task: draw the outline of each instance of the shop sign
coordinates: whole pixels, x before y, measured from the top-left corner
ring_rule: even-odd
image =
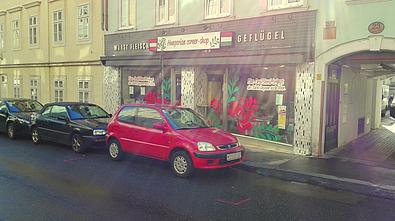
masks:
[[[247,90],[254,91],[264,91],[262,92],[269,91],[286,91],[285,83],[285,79],[279,78],[248,78],[247,81]]]
[[[149,47],[150,51],[175,51],[198,50],[202,50],[217,49],[228,46],[232,46],[233,40],[233,32],[212,32],[208,33],[201,33],[185,35],[167,36],[158,37],[157,39],[153,39],[149,40]]]
[[[286,129],[286,106],[278,106],[278,128],[281,129]]]
[[[148,50],[149,44],[147,43],[132,43],[130,44],[122,44],[114,45],[113,47],[114,51],[118,52],[119,51],[135,51]]]
[[[237,42],[240,43],[255,42],[264,41],[281,40],[285,40],[285,32],[284,30],[274,31],[269,31],[261,30],[261,31],[253,33],[238,34],[237,37]]]
[[[138,86],[151,87],[155,87],[155,79],[152,77],[134,76],[129,76],[128,79],[128,85],[131,86]]]
[[[371,23],[368,27],[368,31],[373,34],[377,34],[381,33],[384,29],[384,24],[381,22],[375,22]]]

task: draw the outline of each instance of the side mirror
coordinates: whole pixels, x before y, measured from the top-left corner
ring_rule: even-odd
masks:
[[[109,118],[112,118],[114,116],[112,114],[108,114]]]
[[[2,109],[0,109],[0,114],[6,115],[8,112],[6,110]]]
[[[154,129],[161,130],[164,132],[168,130],[167,126],[165,125],[167,124],[161,123],[154,123],[153,126]]]
[[[66,123],[69,119],[65,116],[60,116],[56,119],[63,121],[66,121]]]

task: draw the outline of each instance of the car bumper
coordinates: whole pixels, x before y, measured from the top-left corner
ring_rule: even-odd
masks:
[[[200,152],[194,152],[193,155],[192,159],[194,164],[194,167],[200,169],[216,169],[229,167],[237,165],[241,163],[242,163],[244,156],[245,150],[241,147],[242,148],[237,148],[229,150],[225,152],[216,152],[212,153]],[[241,158],[239,159],[231,160],[227,160],[227,155],[229,154],[236,153],[238,152],[242,153],[241,154]]]
[[[107,145],[105,145],[106,141],[106,136],[104,135],[100,136],[83,136],[83,140],[84,144],[88,146],[88,147],[95,148],[103,148]]]

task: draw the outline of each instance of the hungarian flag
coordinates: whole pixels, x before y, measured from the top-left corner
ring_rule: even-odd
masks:
[[[148,44],[149,42],[149,51],[156,52],[157,50],[157,39],[149,39]]]
[[[234,33],[232,32],[222,32],[220,33],[221,41],[221,47],[229,47],[233,45],[233,39]]]

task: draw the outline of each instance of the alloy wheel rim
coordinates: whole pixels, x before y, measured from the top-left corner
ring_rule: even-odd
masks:
[[[72,146],[74,150],[75,151],[79,151],[80,150],[80,146],[81,146],[79,138],[75,137],[73,138],[73,142]]]
[[[115,143],[111,143],[109,149],[110,154],[112,158],[117,158],[119,153],[119,148],[117,144]]]
[[[188,169],[188,165],[186,159],[182,156],[177,156],[174,160],[173,165],[175,170],[178,174],[182,174],[186,173],[187,169]]]
[[[32,134],[32,138],[33,142],[37,143],[38,141],[38,134],[37,130],[33,130]]]
[[[8,136],[11,138],[15,137],[14,136],[14,131],[13,126],[9,126],[8,129]]]

